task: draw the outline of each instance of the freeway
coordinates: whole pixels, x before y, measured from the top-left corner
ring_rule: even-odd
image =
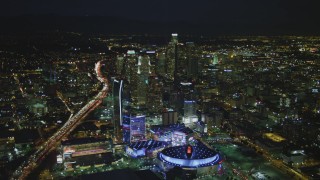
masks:
[[[108,80],[102,76],[101,71],[101,62],[99,61],[95,66],[95,70],[98,80],[103,83],[103,87],[101,91],[94,97],[79,111],[75,115],[70,117],[66,123],[53,135],[45,142],[43,143],[37,151],[28,158],[28,160],[21,164],[16,171],[12,175],[11,179],[26,179],[29,174],[35,169],[48,154],[57,148],[63,138],[67,136],[71,132],[86,118],[88,114],[98,107],[102,102],[102,98],[106,97],[108,92]]]

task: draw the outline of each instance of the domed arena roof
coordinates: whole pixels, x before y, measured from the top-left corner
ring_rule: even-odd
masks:
[[[195,146],[187,145],[170,147],[163,150],[158,154],[158,159],[167,164],[174,166],[178,166],[184,168],[194,168],[212,166],[219,163],[222,160],[219,154],[212,149],[209,148],[199,141],[198,140]],[[192,150],[191,153],[186,150],[190,150],[190,146]],[[192,155],[188,155],[189,152]]]

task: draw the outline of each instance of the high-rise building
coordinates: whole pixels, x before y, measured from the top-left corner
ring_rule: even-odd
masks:
[[[124,69],[124,63],[125,59],[124,56],[120,55],[118,55],[116,59],[116,71],[118,75],[121,75],[123,73]]]
[[[137,116],[133,117],[130,117],[130,142],[134,142],[141,141],[146,139],[146,120],[145,116]]]
[[[165,51],[160,51],[157,55],[158,61],[156,65],[156,73],[163,77],[165,77],[166,71],[166,55]]]
[[[122,133],[123,131],[123,142],[126,143],[130,143],[130,117],[128,116],[123,116]]]
[[[162,88],[163,86],[158,76],[152,75],[150,76],[149,77],[149,86],[147,94],[147,101],[146,105],[147,105],[148,112],[152,114],[156,114],[160,113],[163,107],[162,96]]]
[[[30,109],[31,109],[32,113],[33,113],[38,116],[42,116],[46,114],[47,112],[48,114],[48,108],[46,104],[44,103],[35,103],[37,104],[33,104]]]
[[[177,48],[178,42],[178,34],[174,33],[172,36],[171,40],[169,43],[166,55],[166,77],[169,79],[174,80],[175,77],[177,72],[177,68],[178,54],[178,46]]]
[[[128,143],[134,142],[141,141],[146,139],[146,120],[145,116],[123,116],[123,142]]]
[[[213,65],[217,65],[219,62],[218,55],[216,54],[213,55],[213,59],[212,63]]]
[[[162,114],[162,119],[163,125],[168,125],[177,123],[178,119],[178,113],[175,111],[171,109],[167,109],[169,110],[165,110]]]
[[[135,108],[140,109],[141,107],[145,107],[146,103],[147,93],[149,77],[150,73],[151,75],[150,64],[150,60],[149,56],[145,55],[138,57],[137,72],[137,80],[133,83],[137,84],[134,86],[137,88],[133,89],[133,94],[134,104]]]
[[[124,71],[125,73],[125,77],[131,87],[132,85],[133,87],[134,83],[137,79],[137,68],[136,66],[138,61],[137,59],[136,52],[133,50],[128,50],[126,55],[125,62],[125,67]],[[131,89],[135,89],[136,88],[132,87]]]
[[[156,73],[156,69],[158,62],[157,55],[156,51],[149,50],[149,51],[144,52],[146,53],[146,54],[150,59],[150,70],[151,74],[155,74]]]
[[[193,123],[198,121],[198,118],[196,113],[196,109],[195,105],[196,105],[195,101],[184,101],[184,110],[183,123],[187,124],[186,125],[186,126],[190,126]]]
[[[187,69],[187,76],[189,77],[196,78],[198,74],[198,53],[196,52],[196,48],[193,42],[187,42],[186,45],[186,51]]]
[[[120,79],[112,78],[112,86],[113,104],[113,110],[114,108],[113,116],[113,120],[115,136],[115,140],[117,141],[121,141],[122,139],[121,127],[123,119],[122,121],[123,112],[122,114],[123,107],[122,102],[123,93],[123,89],[124,81]]]
[[[137,97],[136,93],[138,82],[138,77],[137,68],[138,58],[136,52],[133,50],[128,50],[125,56],[124,67],[124,69],[122,75],[124,77],[124,81],[125,83],[124,88],[125,90],[124,95],[126,95],[126,99],[123,99],[124,105],[125,106],[130,108],[137,103],[137,101],[136,97]],[[130,114],[130,112],[129,112],[125,114]],[[127,110],[129,109],[125,108],[127,112]]]

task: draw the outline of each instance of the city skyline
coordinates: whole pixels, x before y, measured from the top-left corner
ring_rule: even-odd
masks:
[[[250,179],[254,180],[283,179],[320,180],[320,26],[318,22],[320,1],[260,0],[201,0],[197,2],[189,0],[140,1],[66,0],[49,1],[45,0],[14,0],[4,2],[0,7],[0,19],[3,25],[0,29],[0,118],[0,180],[19,179],[108,179],[155,180],[177,179],[188,180]]]
[[[157,179],[176,177],[188,179],[213,179],[239,177],[244,178],[274,178],[287,179],[291,177],[306,179],[318,176],[320,137],[319,133],[320,101],[319,59],[320,37],[288,36],[245,36],[233,37],[185,36],[175,32],[164,36],[103,35],[68,32],[50,33],[34,33],[30,37],[0,35],[2,43],[0,83],[4,87],[0,92],[0,132],[1,178],[45,178],[61,179],[65,177],[106,176],[110,173],[123,172],[128,168],[136,173],[148,174]]]

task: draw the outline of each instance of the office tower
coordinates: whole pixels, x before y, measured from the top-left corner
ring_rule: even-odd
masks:
[[[195,105],[196,105],[195,101],[184,101],[184,111],[183,122],[186,126],[190,126],[193,123],[198,121],[198,118],[196,114],[196,109]]]
[[[151,74],[155,74],[156,73],[156,69],[158,62],[157,55],[156,51],[150,51],[152,50],[144,52],[146,53],[146,54],[150,59],[150,64],[149,69],[150,67],[150,72]]]
[[[137,116],[133,117],[130,117],[130,142],[136,142],[141,141],[146,139],[146,120],[145,116]]]
[[[196,78],[198,74],[198,54],[196,50],[196,48],[193,42],[187,42],[186,45],[186,51],[187,69],[187,77],[189,77]]]
[[[178,42],[178,34],[172,34],[172,36],[171,41],[170,41],[167,49],[166,58],[166,77],[171,80],[175,80],[174,79],[176,76],[177,70],[178,52],[177,46]]]
[[[128,116],[123,116],[122,133],[123,131],[123,142],[126,143],[130,143],[130,117]]]
[[[134,83],[137,85],[135,85],[136,89],[133,89],[133,97],[134,101],[133,101],[135,108],[139,109],[143,107],[145,107],[146,103],[147,94],[148,84],[148,79],[151,72],[150,69],[150,60],[149,56],[145,55],[138,57],[137,72],[137,79]]]
[[[134,142],[141,141],[146,139],[146,121],[145,116],[123,116],[123,124],[122,128],[123,132],[123,142],[125,143],[129,143]]]
[[[125,91],[124,94],[126,97],[123,101],[126,110],[128,110],[132,108],[130,107],[137,103],[136,95],[135,92],[137,89],[138,76],[137,71],[137,65],[138,59],[135,51],[133,50],[128,50],[125,57],[124,68],[122,75],[124,78],[125,85],[124,86]],[[125,114],[129,114],[131,113],[127,113]]]
[[[115,136],[115,140],[117,141],[121,141],[122,139],[121,127],[122,123],[122,112],[123,104],[122,106],[123,89],[124,81],[120,79],[112,78],[112,86],[113,104],[114,111],[113,116],[113,120]]]
[[[166,71],[166,55],[165,51],[162,52],[161,50],[157,55],[158,61],[156,67],[156,73],[161,76],[164,77],[165,77]]]
[[[162,119],[163,125],[168,125],[177,123],[178,119],[178,113],[175,111],[171,109],[166,109],[162,114]]]
[[[213,65],[217,65],[219,62],[218,56],[219,55],[215,54],[214,53],[212,63]]]
[[[138,61],[137,59],[136,52],[133,50],[128,50],[126,55],[125,62],[125,67],[124,71],[125,77],[129,84],[132,90],[136,88],[131,86],[133,86],[137,79],[137,69],[136,65]]]
[[[123,73],[124,69],[124,65],[125,57],[122,55],[118,55],[116,59],[116,72],[119,76],[120,75]]]
[[[143,55],[138,57],[138,65],[137,63],[138,68],[137,73],[142,76],[146,79],[147,79],[147,78],[151,72],[150,65],[151,67],[150,57],[147,55]]]
[[[46,104],[47,103],[37,103],[33,104],[30,108],[31,112],[35,114],[37,116],[42,116],[48,113],[48,108]]]
[[[149,85],[147,95],[147,101],[146,106],[150,114],[156,114],[160,113],[163,107],[162,96],[162,91],[163,85],[160,79],[156,75],[152,75],[150,76],[149,77]]]

